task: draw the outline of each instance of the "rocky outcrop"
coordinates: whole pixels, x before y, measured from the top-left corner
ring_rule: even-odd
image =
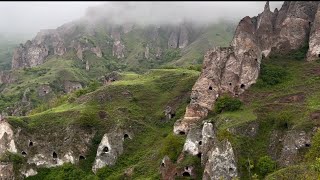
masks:
[[[116,163],[117,157],[123,153],[123,142],[126,138],[130,138],[130,136],[126,131],[126,133],[122,130],[118,129],[113,132],[105,134],[102,139],[98,147],[96,157],[92,168],[93,172],[95,172],[99,169],[107,165],[110,166],[110,165],[114,165]]]
[[[311,33],[310,31],[309,45],[309,49],[307,55],[307,60],[310,61],[318,59],[320,59],[320,23],[320,6],[318,5],[317,13],[316,14],[314,20],[312,24]]]
[[[30,41],[27,41],[25,45],[20,44],[18,48],[14,50],[12,61],[12,69],[17,69],[25,67],[33,67],[42,64],[49,53],[49,49],[43,44],[36,44]]]
[[[180,28],[179,43],[179,48],[181,49],[185,48],[188,44],[189,42],[188,31],[186,26],[184,25],[183,24]]]
[[[102,76],[100,80],[102,81],[104,85],[107,85],[111,83],[120,79],[121,77],[121,76],[118,72],[114,71],[110,73],[109,73],[104,76]]]
[[[146,48],[145,46],[144,57],[145,59],[149,59],[149,45],[147,44]]]
[[[0,179],[3,180],[11,180],[15,179],[13,165],[13,163],[1,162],[0,163]]]
[[[65,81],[64,84],[64,91],[67,93],[69,93],[79,89],[82,89],[82,87],[81,83],[77,82]]]
[[[14,139],[14,132],[10,124],[4,119],[0,121],[0,155],[2,155],[7,151],[14,153],[17,153],[16,143]]]
[[[168,47],[171,48],[176,48],[178,47],[179,39],[179,30],[180,29],[176,28],[171,32],[168,42]]]
[[[232,148],[232,147],[229,141],[223,141],[222,143],[212,149],[209,154],[208,160],[205,166],[203,177],[203,180],[210,180],[208,179],[214,180],[225,179],[230,180],[238,176],[237,173],[237,168],[235,164],[235,160],[234,155]]]
[[[16,79],[12,74],[11,72],[7,71],[0,71],[0,84],[8,84],[13,83]]]
[[[281,167],[285,167],[294,164],[298,157],[298,153],[299,149],[306,147],[310,147],[311,145],[311,135],[303,131],[300,132],[296,131],[288,131],[283,138],[283,148],[282,148],[280,157],[278,160],[278,162]]]
[[[122,44],[120,36],[121,35],[120,31],[121,32],[120,28],[114,27],[112,29],[111,36],[112,40],[113,38],[113,47],[112,52],[113,56],[117,57],[118,59],[123,58],[124,58],[124,54],[125,46]]]
[[[230,142],[226,140],[220,141],[217,138],[215,133],[214,126],[212,123],[205,122],[201,127],[195,127],[191,129],[188,133],[184,146],[183,151],[193,156],[198,156],[201,160],[201,164],[204,168],[203,179],[210,179],[215,180],[226,179],[230,179],[237,177],[238,175],[236,163],[235,156],[233,152],[233,149]]]
[[[50,86],[48,85],[42,85],[38,87],[37,90],[38,94],[40,97],[45,96],[51,92],[52,90]]]
[[[183,119],[177,121],[174,126],[174,133],[178,134],[181,132],[186,133],[190,128],[192,126],[197,123],[202,119],[207,116],[208,112],[212,110],[214,103],[221,93],[229,93],[235,96],[237,96],[254,83],[255,83],[259,73],[261,58],[261,52],[256,45],[255,42],[250,39],[250,34],[240,32],[238,38],[235,38],[233,42],[234,47],[224,48],[216,48],[210,51],[205,55],[204,60],[203,68],[199,78],[198,79],[192,89],[190,104],[186,107],[186,112]],[[243,43],[239,44],[241,40],[245,40]]]

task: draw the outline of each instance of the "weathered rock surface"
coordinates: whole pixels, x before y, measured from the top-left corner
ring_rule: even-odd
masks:
[[[12,128],[10,124],[4,119],[0,121],[0,155],[4,154],[7,151],[14,153],[17,153],[16,143],[14,139],[14,133]]]
[[[197,123],[207,116],[208,112],[211,111],[217,98],[224,93],[228,93],[236,97],[256,82],[260,70],[260,66],[262,55],[267,56],[273,53],[280,53],[285,54],[302,47],[307,43],[312,23],[314,20],[313,28],[311,31],[309,55],[309,60],[317,56],[317,44],[319,40],[317,33],[318,22],[317,11],[318,2],[314,1],[305,2],[301,1],[286,1],[280,10],[273,13],[270,11],[269,2],[267,2],[262,13],[255,17],[251,18],[247,16],[242,19],[239,23],[232,41],[230,47],[224,48],[219,47],[208,51],[204,57],[203,68],[199,78],[193,87],[192,91],[190,104],[187,107],[184,117],[176,122],[174,126],[174,133],[187,132],[193,124]],[[171,42],[175,42],[173,37]]]
[[[318,59],[320,59],[320,23],[320,6],[318,5],[317,13],[315,15],[314,21],[313,21],[311,30],[310,34],[309,43],[309,49],[307,55],[307,60],[310,61]]]
[[[81,83],[77,82],[65,81],[64,84],[64,91],[67,93],[69,93],[79,89],[82,89],[82,87]]]
[[[311,145],[311,135],[303,131],[299,132],[295,131],[288,131],[283,138],[283,146],[280,157],[278,160],[279,165],[282,167],[293,165],[297,159],[298,151],[300,149],[304,147],[310,147]]]
[[[0,179],[3,180],[11,180],[15,179],[13,165],[12,163],[0,162]]]
[[[188,31],[186,26],[182,25],[180,28],[179,43],[179,48],[181,49],[185,48],[188,44],[189,42]]]
[[[126,132],[122,130],[118,129],[117,129],[113,132],[111,132],[104,135],[98,147],[95,161],[92,168],[93,172],[95,172],[99,169],[107,165],[110,166],[110,165],[114,165],[116,163],[117,157],[123,153],[123,142],[126,138],[130,138],[130,135]]]
[[[51,92],[52,90],[50,86],[48,85],[42,85],[38,87],[37,90],[38,94],[40,97],[45,96]]]
[[[179,39],[179,30],[180,29],[176,28],[171,32],[168,42],[168,47],[171,48],[176,48],[178,47]]]
[[[186,141],[184,145],[183,152],[186,152],[194,156],[198,156],[201,160],[201,164],[204,168],[203,179],[211,179],[218,180],[222,178],[225,179],[231,179],[238,176],[236,164],[235,156],[233,152],[233,149],[230,142],[226,140],[220,142],[217,138],[215,133],[214,126],[212,123],[205,122],[202,127],[195,127],[191,129],[188,133]]]

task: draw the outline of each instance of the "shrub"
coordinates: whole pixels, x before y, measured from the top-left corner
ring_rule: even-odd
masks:
[[[184,140],[183,138],[176,135],[170,134],[164,140],[163,145],[160,150],[162,157],[166,155],[173,161],[175,162],[177,159],[182,150],[184,142]]]
[[[268,156],[262,156],[264,157],[260,157],[257,164],[258,170],[259,168],[259,173],[263,176],[267,175],[267,174],[272,172],[276,169],[276,165],[275,161],[274,161]]]
[[[219,98],[218,98],[215,104],[215,111],[216,113],[220,113],[226,111],[234,111],[239,110],[242,104],[242,103],[239,99],[233,98],[229,96],[223,96]]]
[[[286,70],[283,68],[275,66],[263,64],[261,64],[261,66],[259,78],[257,81],[256,86],[261,87],[263,87],[274,86],[274,85],[282,83],[286,78],[288,74]]]

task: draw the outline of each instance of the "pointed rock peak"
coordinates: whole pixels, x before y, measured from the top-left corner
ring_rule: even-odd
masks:
[[[264,8],[264,11],[270,11],[269,1],[267,1]]]

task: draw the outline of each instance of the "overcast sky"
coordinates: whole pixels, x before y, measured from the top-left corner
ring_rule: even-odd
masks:
[[[59,1],[43,2],[2,2],[0,4],[0,33],[30,33],[35,34],[41,29],[47,29],[56,28],[61,25],[84,16],[87,8],[91,6],[95,6],[105,4],[104,12],[108,13],[117,13],[117,21],[121,21],[122,18],[127,18],[145,22],[154,21],[161,21],[172,20],[182,18],[190,18],[196,20],[208,22],[212,22],[218,19],[223,18],[239,20],[245,16],[255,16],[262,12],[264,7],[265,2],[248,2],[244,1],[240,2],[226,2],[207,2],[205,1],[201,2],[197,1],[193,2],[124,2],[81,1],[77,2],[72,1],[68,2]],[[270,2],[271,10],[272,12],[277,6],[278,10],[281,6],[283,1],[278,1],[274,2]]]

